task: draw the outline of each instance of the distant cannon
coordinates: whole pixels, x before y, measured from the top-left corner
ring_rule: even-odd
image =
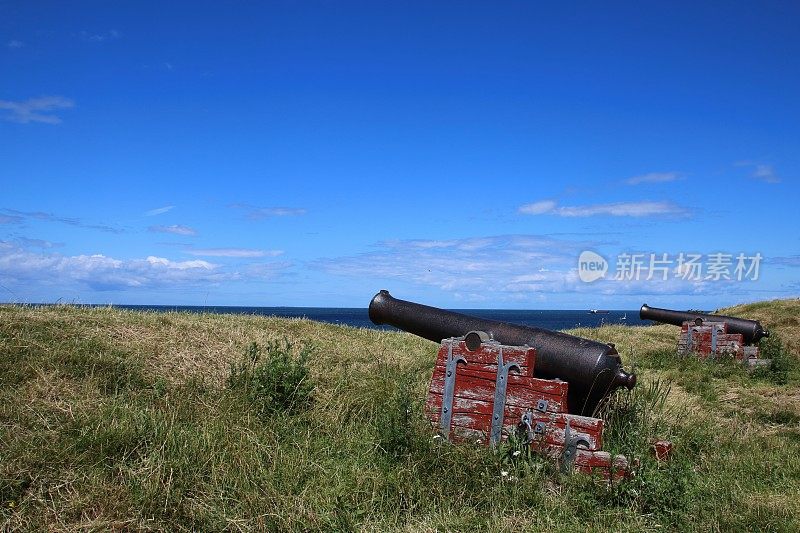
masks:
[[[372,300],[369,306],[369,316],[374,324],[388,324],[421,337],[438,343],[449,338],[466,336],[466,342],[482,342],[477,337],[466,335],[472,332],[485,332],[492,339],[503,345],[516,346],[527,346],[536,350],[535,378],[556,379],[569,383],[568,398],[569,414],[586,415],[593,413],[600,401],[616,389],[622,386],[632,389],[636,383],[636,375],[623,370],[620,356],[612,344],[606,344],[540,328],[512,324],[479,318],[393,298],[388,291],[381,290]]]
[[[650,307],[646,304],[642,304],[640,311],[640,318],[678,326],[688,322],[693,323],[698,326],[704,323],[716,323],[723,322],[727,324],[727,333],[740,334],[746,344],[756,344],[761,338],[769,337],[769,332],[757,321],[722,315],[709,314],[696,312],[686,312]]]

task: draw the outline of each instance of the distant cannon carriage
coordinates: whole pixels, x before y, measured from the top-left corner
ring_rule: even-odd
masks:
[[[769,332],[758,321],[728,316],[688,311],[684,312],[653,307],[643,304],[640,310],[640,318],[673,325],[681,327],[676,351],[680,355],[694,354],[704,359],[725,356],[731,356],[751,366],[768,364],[769,360],[759,359],[759,351],[758,342],[763,338],[769,337]]]

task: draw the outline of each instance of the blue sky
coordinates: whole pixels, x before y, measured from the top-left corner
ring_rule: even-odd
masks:
[[[0,301],[210,305],[365,306],[377,289],[386,288],[399,297],[447,307],[548,308],[634,308],[641,304],[706,308],[800,294],[800,184],[800,6],[795,2],[624,4],[505,2],[235,2],[74,2],[0,2]],[[606,277],[590,283],[581,281],[578,258],[587,249],[608,260]],[[665,275],[631,277],[620,264],[635,255],[648,267],[653,254],[670,266]],[[699,278],[688,277],[678,261],[680,253],[698,255],[705,269]],[[735,276],[736,256],[758,263],[758,275]],[[713,262],[727,267],[727,276],[706,275]]]

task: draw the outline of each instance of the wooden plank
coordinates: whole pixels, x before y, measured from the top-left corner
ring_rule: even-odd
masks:
[[[579,434],[585,437],[589,444],[590,449],[596,450],[602,447],[603,420],[599,419],[566,414],[552,414],[533,412],[532,421],[533,427],[538,422],[546,423],[546,440],[551,443],[564,446],[566,422],[569,421],[572,435]],[[451,425],[485,432],[487,437],[490,429],[493,411],[493,406],[491,402],[455,397],[453,407]],[[507,435],[514,432],[523,415],[527,412],[527,408],[505,405],[503,427]],[[431,394],[426,403],[426,410],[432,422],[438,427],[439,416],[441,411],[441,395]]]
[[[501,346],[484,345],[476,351],[469,351],[463,341],[453,346],[453,354],[464,358],[468,363],[485,364],[494,364],[496,365]],[[508,363],[512,361],[522,366],[534,366],[536,352],[534,348],[503,346],[502,345],[504,361]],[[438,358],[445,362],[447,355],[448,347],[444,344],[440,349]]]
[[[562,381],[533,378],[511,370],[508,375],[508,386],[517,385],[530,387],[545,394],[563,394],[565,398],[568,388],[568,383]],[[496,366],[492,367],[480,365],[468,365],[458,364],[456,372],[456,389],[460,380],[467,380],[471,382],[478,379],[486,380],[492,384],[496,383],[496,375],[497,371]],[[435,365],[434,370],[433,379],[439,379],[444,380],[446,369],[444,365]]]
[[[548,401],[548,411],[555,412],[567,412],[567,401],[568,383],[549,380],[544,380],[522,376],[510,377],[507,388],[506,403],[513,405],[523,405],[534,409],[539,399],[544,399]],[[457,395],[467,398],[482,399],[493,398],[495,390],[495,380],[482,373],[469,372],[460,365],[456,372],[455,389]],[[435,368],[432,378],[429,393],[443,394],[445,382],[445,368]]]

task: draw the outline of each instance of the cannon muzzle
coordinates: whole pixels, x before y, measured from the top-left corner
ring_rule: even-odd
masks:
[[[372,300],[369,306],[369,316],[374,324],[387,324],[429,340],[439,342],[446,338],[463,336],[472,331],[484,331],[501,344],[519,346],[527,345],[537,350],[534,376],[544,379],[560,379],[569,383],[569,412],[573,414],[586,415],[592,414],[600,401],[618,387],[624,386],[631,390],[636,383],[636,375],[625,371],[622,366],[620,356],[612,344],[606,344],[544,329],[478,318],[394,298],[386,290],[381,290]]]
[[[742,335],[745,343],[752,344],[757,342],[764,337],[769,337],[769,332],[757,321],[728,316],[693,312],[686,312],[657,308],[643,304],[640,310],[640,318],[679,326],[684,322],[695,322],[699,324],[703,322],[726,322],[728,326],[728,332]]]

